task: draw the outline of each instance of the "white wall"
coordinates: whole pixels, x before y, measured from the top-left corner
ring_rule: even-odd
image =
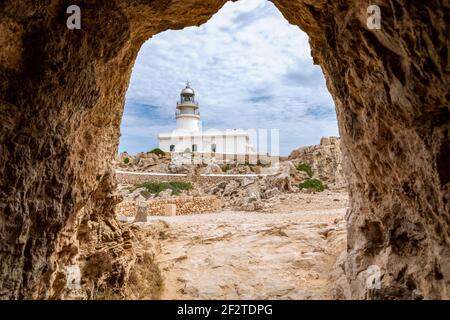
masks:
[[[194,115],[178,115],[176,121],[176,129],[178,130],[195,131],[199,131],[199,117]]]
[[[216,143],[216,153],[237,154],[248,154],[247,146],[249,141],[249,137],[241,132],[237,134],[232,132],[224,132],[216,135],[188,134],[183,136],[179,136],[175,134],[171,135],[169,134],[159,138],[160,146],[159,146],[163,151],[170,152],[170,144],[175,146],[174,152],[184,152],[188,147],[191,152],[192,150],[192,145],[196,143],[198,152],[210,153],[212,144]]]

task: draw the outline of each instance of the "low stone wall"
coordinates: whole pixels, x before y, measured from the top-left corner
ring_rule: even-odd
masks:
[[[179,181],[187,182],[188,180],[187,175],[162,175],[144,174],[128,173],[124,173],[116,172],[116,178],[119,184],[135,184],[144,182],[148,181],[159,182],[168,181],[166,182]]]
[[[164,199],[152,199],[145,202],[147,206],[147,215],[152,216],[160,216],[165,215],[165,204],[172,204],[176,205],[176,215],[185,215],[212,212],[216,212],[222,208],[222,202],[218,197],[214,196],[194,197],[181,196]],[[115,211],[117,216],[136,216],[138,205],[138,201],[123,201],[116,206]]]
[[[116,170],[116,178],[118,183],[125,184],[135,184],[144,182],[149,181],[156,182],[160,182],[167,181],[165,182],[177,181],[188,182],[211,183],[219,183],[223,181],[237,180],[252,177],[256,177],[259,175],[206,175],[179,175],[161,174],[139,173],[131,173],[117,172]]]

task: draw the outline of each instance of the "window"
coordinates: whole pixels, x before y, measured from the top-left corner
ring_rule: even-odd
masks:
[[[175,145],[170,145],[170,152],[173,152],[175,149]]]
[[[196,152],[197,150],[197,146],[198,145],[194,144],[192,146],[192,152]]]
[[[211,150],[214,154],[216,151],[216,144],[215,143],[211,145]]]

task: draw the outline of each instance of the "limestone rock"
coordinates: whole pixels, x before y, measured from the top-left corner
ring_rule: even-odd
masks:
[[[232,194],[237,192],[237,191],[240,186],[239,182],[238,182],[235,180],[231,180],[225,187],[225,188],[223,192],[222,196],[228,196],[232,195]]]
[[[271,188],[273,189],[266,190],[263,195],[264,195],[264,198],[269,199],[267,198],[271,198],[280,193],[280,190],[277,188]]]
[[[145,201],[146,199],[147,198],[142,195],[143,192],[146,192],[146,189],[142,187],[143,188],[138,188],[132,192],[130,192],[124,197],[128,200],[139,201]]]
[[[219,174],[223,173],[221,168],[218,164],[212,163],[210,165],[209,163],[205,169],[204,169],[203,173],[208,174]]]
[[[163,199],[168,198],[170,198],[172,195],[172,191],[171,189],[167,189],[162,191],[158,194],[158,197]]]
[[[273,188],[274,187],[283,192],[293,192],[292,185],[292,179],[290,175],[287,173],[283,172],[267,178],[268,185]]]
[[[142,158],[145,158],[145,153],[141,152],[141,153],[136,154],[132,159],[131,163],[135,166],[139,165],[139,161],[140,162]]]
[[[152,166],[156,164],[156,160],[151,157],[149,158],[141,158],[138,163],[137,165],[140,167],[144,168],[142,169],[147,169],[147,168]]]
[[[329,189],[343,189],[347,187],[347,183],[342,166],[343,157],[340,147],[340,139],[337,137],[325,137],[320,140],[320,145],[316,145],[300,148],[292,151],[288,158],[290,159],[295,166],[302,163],[308,164],[314,172],[313,177],[320,180],[326,184]],[[306,179],[305,173],[301,172]]]

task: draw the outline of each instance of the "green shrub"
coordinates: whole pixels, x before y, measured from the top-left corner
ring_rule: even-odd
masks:
[[[160,156],[164,156],[165,154],[165,152],[159,148],[155,148],[153,149],[147,153],[152,153],[157,155]]]
[[[308,164],[304,163],[300,163],[299,165],[298,163],[297,169],[298,171],[302,171],[307,173],[309,177],[312,177],[314,172],[313,171],[312,169]]]
[[[131,161],[130,160],[127,156],[126,159],[125,157],[123,161],[126,165],[127,164]]]
[[[299,188],[302,189],[312,189],[316,191],[320,192],[325,190],[325,187],[321,181],[317,179],[308,179],[301,183],[299,184]]]
[[[135,185],[134,187],[130,189],[130,193],[137,189],[142,187],[144,188],[150,193],[158,195],[161,191],[163,191],[167,189],[171,189],[172,190],[172,194],[176,195],[180,194],[182,190],[187,190],[192,189],[192,184],[188,182],[180,182],[176,181],[168,182],[154,182],[149,181],[139,184]]]

